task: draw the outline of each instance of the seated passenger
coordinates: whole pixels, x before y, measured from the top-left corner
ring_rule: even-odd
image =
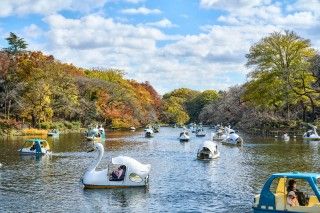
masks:
[[[126,167],[125,165],[121,165],[117,170],[112,172],[110,180],[113,181],[121,181],[123,180],[125,175]]]
[[[35,143],[33,143],[32,147],[29,149],[32,151],[36,149]]]
[[[297,189],[297,187],[296,180],[292,179],[290,179],[288,183],[287,191],[288,193],[293,192],[296,197],[297,200],[299,205],[302,206],[307,206],[309,202],[309,197],[308,197],[302,192]],[[289,197],[289,194],[288,195]]]
[[[292,207],[299,206],[299,203],[296,195],[294,191],[290,191],[288,194],[287,200],[287,204],[291,206]]]

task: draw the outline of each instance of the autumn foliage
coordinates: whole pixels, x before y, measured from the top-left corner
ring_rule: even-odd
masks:
[[[108,69],[101,70],[97,69],[91,70],[79,68],[71,64],[62,63],[54,59],[54,57],[46,55],[41,52],[23,52],[13,55],[3,51],[0,54],[0,80],[2,83],[0,89],[0,106],[1,116],[5,119],[13,119],[27,123],[37,128],[42,122],[61,121],[65,120],[70,121],[80,121],[84,126],[96,121],[112,128],[126,128],[132,126],[141,126],[158,120],[160,114],[161,104],[161,98],[148,82],[142,83],[125,79],[123,74],[120,70]]]

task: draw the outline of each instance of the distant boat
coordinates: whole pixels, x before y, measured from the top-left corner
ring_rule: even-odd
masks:
[[[316,130],[317,128],[316,126],[309,124],[308,124],[312,129],[313,130],[308,130],[307,132],[303,134],[303,139],[306,140],[320,140],[320,136],[318,134]]]
[[[158,125],[153,125],[152,128],[154,133],[159,133],[160,129],[160,126]]]
[[[104,128],[101,125],[99,128],[95,127],[97,128],[92,128],[87,130],[86,133],[85,138],[90,141],[100,141],[105,140],[106,136]]]
[[[59,133],[60,135],[59,130],[55,129],[54,129],[50,131],[49,131],[47,135],[51,137],[59,137]]]
[[[40,155],[51,154],[50,148],[48,143],[46,140],[38,139],[28,139],[30,140],[26,140],[22,147],[18,150],[19,154],[24,155]]]
[[[150,138],[154,137],[154,133],[152,128],[149,128],[145,129],[145,136],[146,138]]]
[[[136,128],[132,126],[133,127],[130,127],[131,132],[132,131],[135,131],[136,129]]]
[[[190,139],[189,133],[185,128],[180,134],[179,138],[180,142],[188,142]]]
[[[282,139],[285,141],[289,141],[290,140],[290,136],[286,133],[282,136]]]
[[[229,128],[229,134],[225,140],[223,141],[222,142],[222,143],[230,145],[241,145],[239,146],[243,145],[243,139],[237,134],[236,134],[234,130]]]
[[[212,141],[204,141],[199,148],[197,154],[197,159],[202,160],[209,160],[217,158],[221,155],[220,154],[218,150],[218,144]]]
[[[206,132],[202,129],[204,128],[200,128],[196,130],[196,137],[205,137],[206,136]]]

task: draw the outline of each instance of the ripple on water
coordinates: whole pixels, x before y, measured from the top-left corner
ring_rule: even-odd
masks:
[[[93,147],[93,143],[84,141],[81,134],[73,134],[63,135],[57,140],[48,140],[54,153],[50,156],[45,156],[41,158],[30,157],[19,157],[16,150],[20,147],[24,140],[18,138],[0,141],[0,156],[1,162],[4,166],[0,169],[0,212],[12,211],[20,212],[144,212],[250,212],[254,194],[259,192],[267,177],[273,172],[297,170],[302,171],[319,171],[320,167],[318,143],[297,141],[285,143],[280,140],[244,136],[246,144],[241,148],[218,145],[221,153],[220,158],[209,162],[205,162],[196,160],[197,150],[202,141],[209,138],[196,138],[192,133],[190,143],[180,143],[177,138],[181,129],[161,128],[160,132],[151,139],[145,139],[143,131],[131,132],[109,132],[107,141],[103,142],[106,152],[98,169],[107,168],[107,164],[111,157],[122,155],[128,155],[144,163],[150,163],[152,167],[148,189],[84,190],[80,180],[85,170],[95,157],[97,152],[86,153]],[[288,162],[287,155],[296,156]]]

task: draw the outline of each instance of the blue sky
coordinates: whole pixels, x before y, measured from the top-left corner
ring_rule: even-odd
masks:
[[[185,87],[200,90],[212,89],[223,90],[231,86],[244,83],[246,79],[246,75],[250,70],[244,66],[246,62],[245,55],[249,50],[250,46],[273,31],[293,30],[301,36],[312,40],[313,48],[320,50],[320,0],[314,0],[168,0],[85,0],[81,1],[73,0],[0,0],[0,33],[1,37],[0,46],[4,48],[7,44],[4,39],[11,31],[26,39],[30,50],[40,50],[48,54],[52,54],[60,61],[87,68],[116,68],[124,70],[127,77],[140,81],[149,81],[162,94],[176,88]]]

